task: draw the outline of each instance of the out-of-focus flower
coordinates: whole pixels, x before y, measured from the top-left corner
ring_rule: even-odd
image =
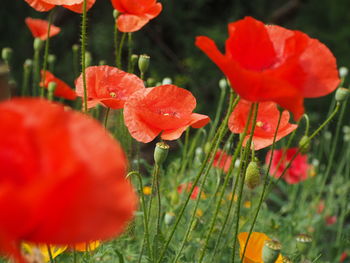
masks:
[[[146,195],[150,195],[152,192],[152,188],[149,186],[144,186],[143,189],[143,194]]]
[[[343,252],[340,257],[339,262],[344,262],[346,258],[347,259],[348,258],[348,254],[345,252]]]
[[[190,182],[188,183],[184,183],[179,185],[177,189],[178,193],[180,193],[180,194],[185,191],[187,193],[189,193],[192,187],[192,183]],[[200,188],[197,186],[195,186],[190,198],[190,199],[195,200],[197,197],[200,191]]]
[[[28,17],[25,19],[25,23],[26,23],[34,38],[39,38],[44,41],[47,39],[48,32],[48,28],[49,24],[46,20],[39,19],[35,19]],[[51,25],[50,30],[50,36],[48,37],[52,37],[58,34],[61,30],[60,28],[53,25]]]
[[[262,258],[262,252],[265,241],[270,240],[271,240],[266,234],[257,232],[252,232],[248,242],[245,254],[243,261],[243,263],[263,263]],[[248,237],[248,232],[243,232],[239,234],[238,233],[238,238],[240,246],[240,256],[242,257],[246,241]],[[281,253],[276,261],[276,263],[283,263],[283,259]]]
[[[324,200],[320,200],[319,204],[317,206],[317,210],[316,210],[318,214],[320,214],[324,211],[325,205],[325,204]]]
[[[69,85],[55,76],[50,72],[46,70],[45,72],[45,76],[44,77],[44,72],[42,69],[41,73],[42,77],[42,80],[40,84],[41,87],[48,88],[50,82],[54,82],[56,83],[56,87],[54,92],[54,96],[67,99],[70,100],[75,100],[77,96],[77,95],[73,89],[71,89]]]
[[[145,143],[152,141],[159,133],[162,140],[175,140],[179,138],[186,129],[190,126],[194,128],[200,128],[206,125],[210,120],[208,116],[199,114],[193,112],[196,106],[196,99],[190,92],[174,85],[163,85],[158,87],[142,89],[134,93],[126,102],[124,108],[124,117],[125,123],[132,137],[138,141]]]
[[[38,245],[33,244],[29,243],[22,243],[22,248],[24,255],[25,258],[30,262],[50,262],[49,249],[53,259],[64,252],[67,248],[69,246],[58,246],[42,244]]]
[[[307,179],[309,165],[307,162],[307,155],[300,154],[299,152],[297,156],[292,163],[283,176],[283,179],[289,184],[294,184],[298,183]],[[270,174],[278,178],[280,177],[290,161],[294,155],[298,150],[298,148],[292,148],[284,150],[285,149],[275,150],[273,156],[270,172]],[[270,160],[271,151],[269,151],[266,156],[266,164],[268,164]]]
[[[50,10],[56,6],[62,6],[70,10],[78,13],[82,13],[83,11],[83,0],[25,0],[31,7],[40,12],[45,12]],[[88,10],[94,5],[96,0],[87,0],[87,10]]]
[[[228,78],[232,87],[243,99],[253,102],[273,101],[293,113],[294,119],[298,120],[304,112],[303,102],[305,98],[313,98],[326,95],[334,91],[340,82],[335,58],[328,48],[320,42],[299,31],[290,30],[274,25],[265,25],[261,22],[250,16],[228,25],[229,36],[226,42],[226,53],[222,55],[212,39],[203,36],[197,37],[196,44],[222,71]]]
[[[121,13],[117,18],[117,21],[116,21],[118,29],[123,32],[131,32],[138,31],[152,19],[159,15],[162,9],[162,4],[155,1],[157,0],[112,0],[113,7]]]
[[[126,101],[134,92],[145,88],[143,81],[135,75],[110,66],[103,65],[101,66],[93,66],[86,68],[86,75],[87,97],[87,104],[88,108],[95,107],[99,103],[107,107],[114,109],[119,109],[123,108]],[[76,81],[76,91],[77,95],[83,98],[84,96],[84,88],[82,74]]]
[[[196,212],[196,216],[198,217],[202,217],[204,213],[202,209],[198,208]]]
[[[335,224],[337,221],[337,216],[333,215],[334,216],[329,215],[325,217],[325,220],[326,224],[330,226],[331,225]]]
[[[80,252],[85,252],[92,251],[99,247],[101,243],[100,241],[91,241],[93,242],[89,242],[79,243],[72,246],[73,249]]]
[[[247,208],[251,208],[251,201],[245,201],[244,203],[244,207]]]
[[[73,245],[78,243],[109,239],[120,233],[131,218],[136,208],[137,199],[134,190],[126,177],[126,157],[120,146],[106,131],[98,122],[83,114],[69,110],[59,104],[52,103],[42,99],[26,99],[13,99],[0,104],[0,122],[2,126],[0,133],[1,140],[0,149],[0,166],[2,170],[0,174],[0,237],[0,251],[6,254],[12,255],[20,261],[19,246],[21,242],[41,243],[55,245]]]
[[[257,119],[253,137],[252,140],[255,151],[272,145],[278,122],[279,116],[279,111],[276,104],[272,102],[263,102],[259,104]],[[243,133],[247,122],[247,117],[252,104],[251,102],[241,99],[235,108],[230,117],[229,122],[229,129],[234,133]],[[276,138],[276,142],[289,134],[298,127],[297,125],[288,123],[290,116],[288,111],[283,111]],[[250,136],[251,130],[251,124],[246,135],[242,145],[245,145]]]
[[[218,149],[214,157],[213,166],[221,169],[226,173],[227,173],[231,164],[232,158],[232,156],[227,154],[227,153],[219,149]]]

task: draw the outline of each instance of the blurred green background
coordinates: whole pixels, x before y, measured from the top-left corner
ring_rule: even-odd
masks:
[[[195,36],[204,35],[211,37],[222,47],[227,36],[227,24],[248,15],[268,23],[274,23],[292,29],[300,30],[325,43],[333,52],[338,60],[338,66],[348,66],[350,62],[350,0],[192,0],[162,0],[163,10],[159,17],[153,20],[140,31],[133,34],[135,42],[134,51],[137,55],[144,53],[151,55],[151,67],[148,75],[159,81],[165,77],[171,77],[176,85],[192,90],[197,99],[198,104],[197,111],[213,116],[219,94],[217,84],[222,74],[214,64],[200,51],[194,45]],[[14,69],[16,77],[20,85],[22,73],[22,66],[25,59],[33,56],[31,35],[23,20],[28,16],[47,19],[48,13],[41,13],[34,10],[23,0],[2,0],[0,31],[0,48],[7,46],[14,48]],[[50,51],[57,56],[55,74],[72,85],[74,81],[71,48],[73,44],[79,43],[80,15],[63,8],[57,8],[54,17],[54,24],[62,28],[62,32],[57,36],[52,38]],[[108,65],[113,65],[114,60],[113,41],[113,32],[114,22],[112,14],[113,9],[109,0],[97,0],[95,6],[88,12],[89,19],[88,30],[89,34],[88,49],[92,54],[94,64],[98,64],[99,60],[106,60]],[[320,113],[328,111],[329,95],[325,98],[311,101],[306,105],[312,113],[310,117],[319,122]]]

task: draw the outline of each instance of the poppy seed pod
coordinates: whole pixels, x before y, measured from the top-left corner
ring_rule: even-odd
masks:
[[[54,93],[57,87],[57,83],[52,81],[48,83],[48,99],[52,101],[53,99]]]
[[[172,212],[166,212],[165,216],[164,217],[164,221],[166,225],[170,225],[174,222],[175,218],[175,214]]]
[[[300,149],[302,150],[300,152],[304,154],[308,152],[309,151],[311,146],[310,145],[310,141],[308,136],[306,135],[304,135],[300,140],[298,144]]]
[[[138,55],[134,54],[132,54],[130,60],[131,58],[131,64],[133,68],[134,68],[134,67],[138,61],[139,57]]]
[[[139,56],[138,65],[139,69],[142,74],[145,74],[147,72],[148,68],[149,68],[150,58],[148,55],[144,54]]]
[[[264,263],[275,263],[279,255],[281,249],[281,245],[278,241],[274,240],[266,240],[264,243],[264,245],[262,251],[262,259]]]
[[[26,59],[23,65],[24,69],[31,69],[33,65],[33,61],[30,59]]]
[[[156,164],[160,166],[161,165],[163,164],[167,157],[170,146],[164,142],[158,142],[156,145],[154,153],[154,159]]]
[[[44,42],[39,38],[35,38],[34,41],[34,42],[33,46],[35,51],[40,51],[42,49],[43,45]]]
[[[113,15],[114,19],[117,19],[119,15],[120,14],[118,10],[114,9],[113,11]]]
[[[305,234],[300,234],[296,236],[296,246],[300,254],[306,254],[310,248],[311,247],[312,239],[309,235]]]
[[[342,102],[346,100],[349,96],[350,92],[348,89],[341,87],[337,89],[335,94],[335,98],[337,102]]]
[[[254,160],[249,163],[246,170],[246,177],[245,182],[248,187],[248,188],[253,189],[259,185],[260,183],[260,170],[257,162]]]
[[[339,74],[341,78],[343,78],[347,76],[348,74],[348,68],[344,67],[340,67],[339,70]]]
[[[2,54],[1,52],[2,58],[8,65],[9,63],[10,62],[12,58],[13,50],[11,48],[7,47],[6,47],[2,49]]]
[[[227,80],[224,78],[223,78],[219,80],[219,86],[221,90],[225,90],[228,86]]]

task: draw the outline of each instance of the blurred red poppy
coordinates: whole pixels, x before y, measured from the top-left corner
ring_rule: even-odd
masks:
[[[283,179],[289,184],[295,184],[302,181],[306,180],[308,172],[309,166],[307,162],[307,156],[300,153],[299,152],[297,156],[292,163],[283,176]],[[284,170],[294,155],[298,150],[298,148],[289,148],[291,149],[284,150],[282,149],[274,151],[271,165],[270,174],[275,176],[277,179],[281,176]],[[268,164],[270,160],[271,151],[269,151],[266,156],[266,164]]]
[[[192,187],[192,183],[190,182],[188,183],[184,183],[179,185],[177,189],[177,190],[180,195],[183,191],[187,191],[185,192],[189,193]],[[195,200],[197,197],[200,191],[200,188],[197,186],[195,186],[193,191],[190,197],[190,199]]]
[[[77,96],[77,95],[74,90],[70,88],[68,84],[56,77],[50,72],[48,71],[45,72],[45,76],[44,77],[44,72],[43,70],[41,71],[42,77],[42,82],[39,84],[43,87],[47,89],[50,82],[55,82],[57,86],[54,92],[54,96],[64,98],[70,100],[75,100]]]
[[[348,258],[348,254],[345,252],[343,252],[340,257],[339,262],[344,262],[346,258],[347,259]]]
[[[141,89],[145,89],[143,81],[135,75],[130,73],[127,73],[117,68],[103,65],[105,66],[92,66],[87,68],[86,71],[88,104],[88,108],[91,108],[100,103],[105,106],[115,109],[120,109],[124,107],[124,104],[130,95]],[[82,75],[80,75],[76,82],[76,92],[78,96],[84,97],[84,92]]]
[[[174,85],[163,85],[158,87],[142,89],[134,93],[126,102],[124,108],[124,117],[125,123],[132,137],[137,140],[146,143],[152,141],[157,135],[161,133],[161,138],[165,140],[177,140],[185,130],[190,126],[194,128],[200,128],[206,125],[210,120],[208,116],[194,113],[192,113],[196,106],[196,99],[190,92]]]
[[[157,0],[111,0],[113,7],[121,13],[117,19],[117,25],[118,29],[122,32],[134,32],[139,30],[145,25],[152,19],[159,15],[162,10],[162,4],[155,1]]]
[[[44,41],[47,39],[48,28],[49,24],[47,21],[40,19],[35,19],[28,17],[25,20],[25,22],[30,30],[34,38],[39,38]],[[57,35],[61,30],[60,28],[53,25],[51,25],[50,30],[50,37]]]
[[[298,120],[304,112],[303,102],[304,98],[312,98],[326,95],[335,90],[340,82],[335,57],[325,45],[301,32],[289,30],[275,25],[266,25],[250,16],[228,25],[229,37],[226,42],[226,53],[222,55],[212,39],[203,36],[197,37],[196,44],[223,72],[229,80],[234,90],[244,99],[254,102],[272,101],[277,103],[294,114],[294,119]]]
[[[255,151],[272,145],[278,122],[279,116],[279,112],[275,103],[271,102],[263,102],[259,104],[256,126],[255,127],[253,138],[252,138]],[[230,117],[228,126],[232,133],[243,133],[245,126],[247,122],[247,117],[252,103],[248,101],[241,99],[235,108]],[[288,111],[283,111],[277,135],[275,140],[277,141],[288,135],[290,133],[297,128],[297,125],[288,123],[290,116]],[[243,144],[245,145],[250,135],[251,129],[251,124],[247,134],[244,140]]]
[[[25,98],[7,101],[0,104],[0,121],[2,125],[0,132],[1,139],[0,148],[0,252],[19,256],[18,249],[21,241],[58,245],[63,244],[72,245],[82,242],[109,239],[120,233],[131,218],[136,207],[136,196],[131,185],[126,179],[126,160],[124,152],[119,145],[98,122],[89,117],[78,112],[67,110],[63,105],[51,103],[45,100]]]
[[[214,157],[213,166],[221,169],[226,173],[227,173],[231,164],[232,158],[232,156],[227,154],[227,153],[219,149],[216,153]]]
[[[336,223],[337,221],[337,216],[333,215],[334,216],[329,215],[325,217],[326,225],[332,225]]]
[[[25,0],[31,7],[40,12],[45,12],[50,10],[56,6],[62,6],[70,10],[78,13],[82,13],[83,11],[83,0]],[[87,10],[88,10],[94,5],[96,0],[87,0]]]

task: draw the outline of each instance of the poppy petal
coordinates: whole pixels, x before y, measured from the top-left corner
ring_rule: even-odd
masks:
[[[79,13],[83,13],[83,2],[80,3],[79,3],[72,5],[64,5],[62,6],[74,12]],[[87,11],[90,10],[95,3],[96,0],[87,0],[87,5],[86,9]]]
[[[151,19],[155,18],[157,16],[161,13],[162,9],[162,4],[160,3],[156,3],[156,4],[152,6],[148,9],[147,9],[146,13],[145,13],[148,18]]]
[[[49,24],[47,21],[40,19],[35,19],[28,17],[25,20],[25,22],[30,30],[34,38],[40,38],[40,39],[45,41],[47,38],[47,33]],[[60,28],[53,25],[51,25],[50,28],[50,37],[57,35],[61,30]]]
[[[79,4],[84,1],[82,0],[41,0],[49,4],[56,5],[72,5]]]
[[[181,137],[182,133],[188,128],[188,126],[184,126],[177,129],[163,131],[161,134],[161,138],[164,140],[175,140]]]
[[[210,118],[206,115],[199,114],[195,113],[192,113],[191,116],[191,120],[189,125],[194,128],[201,128],[208,124],[210,122]]]
[[[76,92],[72,89],[70,87],[68,84],[56,77],[55,77],[51,72],[47,71],[45,73],[45,78],[43,77],[44,81],[40,84],[47,89],[50,82],[55,82],[57,86],[54,92],[54,96],[64,98],[70,100],[75,100],[77,96]],[[44,71],[42,71],[41,74],[44,75]]]
[[[139,30],[145,25],[149,22],[150,19],[145,15],[140,16],[131,14],[122,14],[117,18],[117,22],[118,30],[122,32],[134,32]]]
[[[51,9],[55,7],[55,5],[50,4],[41,0],[25,0],[29,5],[37,11],[42,12],[50,11]]]

